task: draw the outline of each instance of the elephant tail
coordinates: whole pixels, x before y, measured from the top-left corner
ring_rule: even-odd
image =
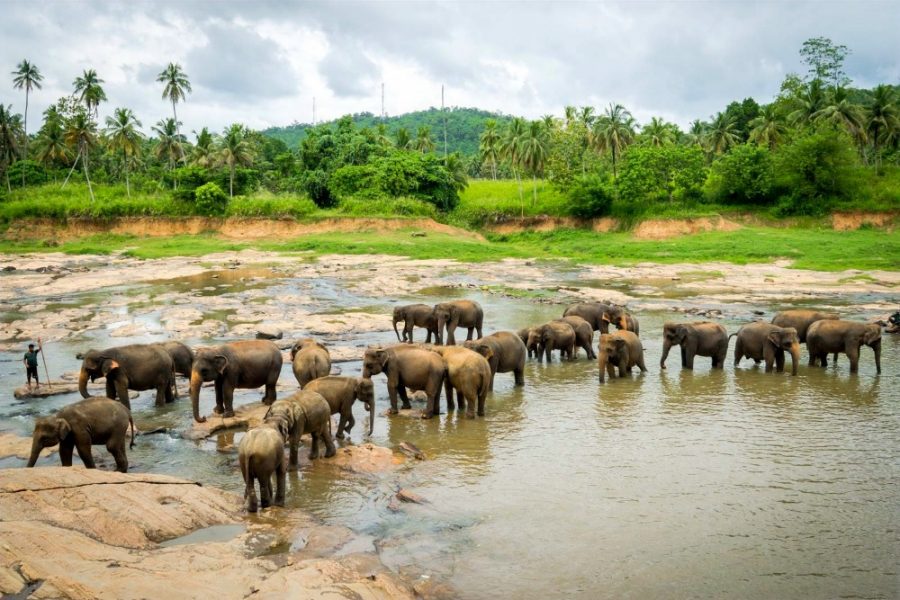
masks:
[[[135,438],[135,429],[133,420],[130,410],[129,412],[129,421],[131,428],[131,439],[129,449],[133,448],[135,444],[134,442]]]

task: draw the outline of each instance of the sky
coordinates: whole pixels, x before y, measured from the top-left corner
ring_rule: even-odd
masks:
[[[824,36],[851,49],[844,68],[859,88],[900,81],[900,2],[825,1],[601,2],[227,2],[206,0],[105,2],[0,0],[0,71],[10,73],[23,58],[37,65],[44,76],[43,88],[31,94],[28,129],[38,128],[37,115],[60,97],[72,93],[72,81],[87,68],[96,69],[109,99],[100,109],[101,120],[121,105],[133,109],[146,130],[172,112],[155,77],[170,62],[180,63],[190,79],[194,92],[177,108],[183,131],[223,128],[236,121],[257,129],[313,120],[313,98],[318,122],[357,112],[381,113],[381,83],[388,116],[440,105],[443,84],[448,106],[468,106],[534,118],[547,114],[561,115],[565,105],[606,107],[610,102],[624,104],[641,124],[658,115],[685,127],[695,118],[707,119],[732,101],[752,97],[761,103],[772,100],[786,74],[806,72],[797,52],[806,38]],[[0,80],[0,101],[22,113],[25,93],[13,88],[10,74]]]

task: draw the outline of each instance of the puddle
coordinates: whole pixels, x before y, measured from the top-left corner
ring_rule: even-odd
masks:
[[[237,537],[246,531],[246,526],[242,524],[224,524],[220,525],[216,525],[196,530],[186,535],[159,543],[160,547],[169,547],[181,545],[210,542],[227,542]]]

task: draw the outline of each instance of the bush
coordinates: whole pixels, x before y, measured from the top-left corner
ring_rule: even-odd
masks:
[[[741,205],[757,205],[770,204],[773,199],[772,191],[774,175],[771,154],[767,148],[749,144],[744,144],[735,147],[719,159],[713,163],[707,183],[707,195],[711,201],[724,204]]]
[[[338,210],[340,213],[355,216],[383,216],[387,215],[425,217],[433,218],[437,216],[437,211],[435,206],[419,199],[406,197],[394,198],[366,198],[352,197],[341,199]]]
[[[172,194],[175,199],[187,202],[191,202],[195,200],[195,191],[202,186],[213,181],[213,177],[205,168],[194,166],[188,166],[175,169],[171,171],[167,171],[163,176],[170,190],[177,181],[177,189],[172,190]]]
[[[228,204],[226,216],[255,217],[288,217],[298,218],[314,214],[318,209],[314,203],[306,197],[294,195],[276,195],[265,193],[259,193],[252,196],[242,196],[231,199]]]
[[[210,182],[199,187],[194,191],[195,199],[195,209],[198,214],[209,216],[216,216],[224,214],[228,206],[229,198],[221,188],[216,183]]]
[[[25,182],[26,185],[38,185],[46,183],[49,179],[47,171],[40,163],[30,160],[21,160],[16,162],[9,168],[8,173],[9,180],[13,186],[17,185],[21,186],[24,172]]]
[[[567,194],[568,200],[568,210],[571,215],[582,218],[592,218],[608,215],[612,206],[613,195],[605,181],[597,176],[589,175],[574,178]]]
[[[625,155],[618,182],[619,196],[623,204],[632,205],[629,210],[635,209],[640,210],[653,203],[691,202],[701,198],[702,186],[706,178],[703,153],[699,148],[671,145],[659,147],[649,146],[631,148]]]
[[[328,185],[328,174],[323,170],[306,171],[303,181],[303,190],[312,201],[320,208],[327,208],[336,205],[336,198],[332,195]]]
[[[372,165],[346,165],[335,170],[329,178],[328,187],[332,196],[339,198],[364,195],[377,195],[378,191],[375,182],[376,171]]]

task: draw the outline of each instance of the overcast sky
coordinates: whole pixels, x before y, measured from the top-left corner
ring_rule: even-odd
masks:
[[[775,95],[786,73],[804,71],[797,52],[805,38],[825,36],[852,49],[845,68],[855,85],[868,87],[883,82],[900,84],[900,2],[752,2],[748,1],[587,3],[567,2],[366,2],[296,3],[276,2],[43,2],[0,0],[0,70],[9,74],[23,57],[35,63],[45,76],[44,87],[31,97],[31,130],[37,129],[37,115],[60,96],[72,93],[72,81],[86,68],[96,68],[110,100],[101,107],[101,118],[120,105],[133,108],[146,129],[171,113],[155,77],[169,61],[181,63],[193,85],[193,94],[178,108],[184,131],[241,122],[255,128],[311,121],[314,96],[320,122],[351,112],[381,111],[380,85],[385,82],[387,114],[393,115],[440,105],[441,84],[445,84],[447,105],[468,106],[533,117],[548,113],[560,114],[565,104],[603,106],[610,102],[624,103],[641,123],[656,115],[686,126],[693,118],[707,118],[733,100],[751,96],[764,103]],[[25,100],[7,75],[0,80],[0,101],[22,111]]]

